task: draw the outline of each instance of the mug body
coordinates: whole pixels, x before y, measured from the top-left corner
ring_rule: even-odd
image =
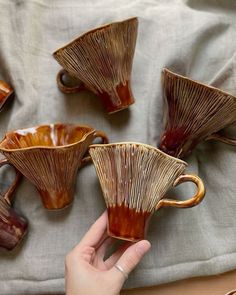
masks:
[[[20,243],[27,231],[28,226],[28,222],[22,216],[18,215],[14,209],[10,207],[6,200],[1,197],[0,200],[0,247],[8,250],[12,250]]]
[[[206,140],[214,134],[236,122],[236,97],[217,88],[193,80],[173,72],[167,69],[163,69],[162,76],[164,99],[164,131],[161,136],[159,148],[166,153],[174,157],[183,158],[192,152],[196,145],[202,141]]]
[[[107,207],[108,214],[108,227],[107,231],[109,236],[114,237],[118,239],[126,240],[134,242],[145,239],[146,235],[148,229],[149,221],[152,215],[152,212],[145,212],[139,211],[139,212],[134,209],[130,209],[129,207],[124,204],[120,205],[110,206]]]
[[[5,105],[8,100],[9,102],[9,99],[13,97],[14,91],[12,88],[12,87],[2,80],[0,80],[0,111],[2,110]]]
[[[12,165],[16,167],[19,171],[35,185],[40,194],[44,207],[51,210],[61,209],[66,207],[72,203],[74,196],[77,172],[87,151],[89,144],[93,142],[95,130],[88,126],[68,124],[52,124],[50,125],[44,125],[32,128],[22,129],[7,133],[0,145],[0,149]]]
[[[136,17],[119,22],[114,22],[92,30],[84,34],[53,53],[54,57],[62,67],[66,70],[69,75],[78,79],[83,82],[87,89],[99,96],[104,107],[108,113],[113,113],[126,108],[130,105],[134,103],[134,99],[130,84],[133,59],[135,48],[137,35],[138,21]]]
[[[133,241],[137,241],[144,238],[148,228],[149,221],[153,213],[157,208],[159,202],[178,177],[183,173],[187,165],[185,162],[170,156],[155,148],[145,144],[130,142],[119,143],[100,145],[91,145],[89,149],[101,186],[108,211],[108,235],[121,239]]]

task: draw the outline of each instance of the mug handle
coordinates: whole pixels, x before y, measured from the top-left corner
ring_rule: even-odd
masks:
[[[208,139],[205,140],[213,140],[220,141],[220,142],[234,146],[236,146],[236,139],[228,138],[219,134],[220,133],[215,133],[213,134],[206,138]]]
[[[160,209],[162,207],[172,207],[185,208],[189,208],[198,205],[203,199],[205,195],[205,189],[204,185],[202,181],[198,176],[194,175],[189,175],[185,174],[187,175],[181,175],[175,180],[174,185],[175,186],[184,182],[186,182],[190,181],[195,183],[197,187],[197,193],[191,198],[187,200],[183,201],[176,200],[170,199],[161,199],[157,205],[156,209]]]
[[[67,94],[81,92],[79,91],[88,90],[82,81],[81,84],[77,86],[67,86],[64,84],[63,77],[64,75],[68,75],[68,72],[66,70],[62,69],[58,72],[57,76],[56,80],[57,80],[58,87],[60,90],[62,92]]]
[[[22,174],[12,165],[11,164],[8,160],[9,159],[4,158],[2,159],[0,159],[0,167],[1,167],[5,165],[11,165],[15,170],[15,178],[13,182],[6,192],[5,191],[3,198],[7,201],[10,206],[12,200],[13,194],[20,181],[22,177]]]
[[[96,138],[100,137],[102,140],[102,144],[106,144],[110,142],[109,141],[107,135],[102,131],[96,131],[93,136],[94,136],[93,141]],[[92,160],[91,156],[89,155],[87,156],[86,156],[82,159],[81,163],[81,167],[82,167],[91,162]]]
[[[13,97],[14,91],[12,87],[2,80],[0,80],[0,111],[2,110],[5,104],[9,99]]]

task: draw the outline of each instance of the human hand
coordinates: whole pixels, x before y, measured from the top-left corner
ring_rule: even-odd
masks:
[[[106,228],[107,212],[104,212],[96,222],[94,223],[78,245],[67,255],[65,264],[66,264],[65,274],[66,286],[66,295],[93,295],[97,294],[108,295],[118,295],[129,273],[135,268],[142,258],[149,250],[151,246],[149,242],[145,240],[140,241],[134,244],[129,242],[124,244],[114,253],[108,258],[104,260],[105,253],[109,246],[115,241],[107,235]]]

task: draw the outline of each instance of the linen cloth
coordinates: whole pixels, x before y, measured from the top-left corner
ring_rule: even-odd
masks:
[[[0,134],[2,138],[6,131],[48,123],[65,122],[88,124],[107,133],[111,142],[134,141],[157,145],[162,128],[162,118],[163,106],[161,82],[161,69],[164,67],[197,80],[214,85],[236,95],[236,2],[220,0],[148,0],[144,1],[130,0],[78,0],[0,0],[0,77],[14,87],[16,94],[14,101],[8,105],[0,115]],[[157,212],[152,218],[147,238],[152,242],[152,248],[137,268],[130,276],[125,286],[129,288],[159,284],[190,277],[217,274],[236,268],[236,183],[235,179],[236,165],[235,148],[219,143],[209,142],[200,145],[187,160],[189,164],[188,172],[198,174],[205,181],[207,192],[205,199],[199,206],[191,209],[166,208]],[[16,192],[15,206],[19,212],[28,218],[30,224],[28,236],[17,249],[12,252],[0,251],[0,294],[8,295],[35,294],[64,294],[64,257],[80,240],[84,234],[105,208],[100,187],[93,165],[89,165],[78,172],[76,194],[73,206],[63,211],[53,212],[46,211],[43,207],[35,187],[25,178]],[[111,115],[106,115],[98,98],[89,92],[67,95],[61,93],[57,87],[55,78],[60,67],[51,55],[57,49],[88,30],[109,22],[122,20],[137,15],[140,21],[132,74],[132,89],[137,102],[127,110]],[[180,186],[171,192],[171,197],[182,199],[191,197],[195,191],[194,185],[188,183]],[[11,182],[9,174],[2,173],[1,178],[2,187]],[[230,134],[236,136],[235,128],[231,128]]]

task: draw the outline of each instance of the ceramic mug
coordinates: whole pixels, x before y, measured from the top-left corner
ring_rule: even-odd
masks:
[[[53,56],[64,69],[59,72],[57,78],[58,88],[65,93],[75,93],[87,89],[99,96],[105,109],[109,113],[113,113],[129,107],[134,101],[130,83],[131,83],[131,76],[133,57],[135,49],[138,23],[138,18],[132,18],[124,21],[111,23],[92,30],[84,34],[68,44],[54,52]],[[83,82],[78,86],[74,87],[66,86],[63,80],[63,76],[68,73],[71,76],[76,78]]]
[[[107,143],[108,139],[104,132],[95,130],[94,128],[88,126],[69,124],[51,124],[8,132],[0,144],[0,150],[12,165],[16,167],[19,171],[35,185],[41,197],[44,207],[48,209],[61,209],[71,204],[73,200],[77,173],[78,169],[86,164],[91,160],[90,156],[85,155],[89,146],[97,137],[101,137],[103,143]]]
[[[18,214],[12,207],[13,194],[15,190],[18,185],[21,178],[21,174],[16,170],[16,175],[14,181],[5,193],[0,195],[0,247],[5,249],[10,250],[14,249],[20,242],[23,238],[27,232],[28,224],[27,220]],[[7,159],[0,159],[0,168],[4,165],[9,163]]]
[[[0,111],[1,111],[5,104],[9,99],[13,97],[14,92],[11,86],[9,85],[5,82],[1,80],[0,81]]]
[[[164,69],[162,73],[162,77],[165,103],[164,108],[164,123],[165,129],[161,137],[159,148],[165,152],[175,157],[182,158],[189,154],[196,146],[200,142],[206,140],[217,140],[232,145],[236,145],[236,139],[230,139],[218,132],[227,127],[236,123],[236,97],[219,89],[198,82]]]
[[[202,180],[197,176],[184,174],[187,163],[179,159],[172,157],[153,147],[145,144],[132,142],[125,142],[101,145],[97,144],[90,146],[89,151],[93,161],[101,186],[105,200],[108,212],[108,235],[120,239],[132,241],[137,241],[145,238],[146,233],[149,221],[153,213],[163,207],[168,206],[183,208],[187,208],[195,206],[201,202],[205,194],[205,190]],[[172,187],[186,181],[190,181],[197,185],[197,193],[190,199],[183,201],[168,199],[164,198],[167,191]]]

